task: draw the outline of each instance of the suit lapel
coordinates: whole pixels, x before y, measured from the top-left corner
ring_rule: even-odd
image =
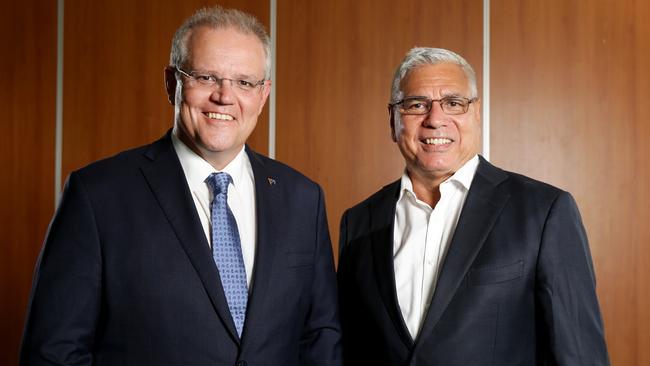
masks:
[[[279,222],[283,216],[281,209],[284,203],[279,192],[283,191],[282,182],[279,178],[273,175],[258,154],[250,150],[247,145],[246,150],[249,157],[254,177],[256,206],[257,238],[253,274],[245,324],[244,333],[249,329],[255,329],[257,324],[265,321],[264,316],[269,316],[263,310],[265,296],[268,288],[277,247],[276,243],[280,237],[277,228],[283,226]]]
[[[396,292],[393,258],[393,238],[395,207],[399,195],[399,191],[401,184],[400,179],[384,188],[384,195],[370,205],[370,210],[369,214],[371,218],[370,225],[372,248],[374,265],[376,270],[375,276],[381,297],[389,315],[401,339],[408,348],[412,347],[413,341],[404,321],[400,310]]]
[[[431,334],[435,326],[452,299],[485,241],[501,211],[510,196],[498,190],[497,185],[506,178],[505,173],[491,165],[481,157],[480,162],[458,222],[443,265],[440,274],[433,297],[420,334],[425,337]]]
[[[170,132],[164,138],[152,144],[145,154],[152,162],[142,165],[141,170],[188,257],[197,272],[216,311],[235,342],[240,342],[234,325],[221,284],[220,278],[206,239],[190,192],[181,166],[172,144]]]

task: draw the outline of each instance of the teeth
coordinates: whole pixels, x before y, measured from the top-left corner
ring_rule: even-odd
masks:
[[[426,140],[425,138],[425,143],[429,145],[438,145],[447,144],[453,142],[449,139],[445,138],[427,138]]]
[[[229,115],[225,114],[210,112],[207,113],[208,118],[213,119],[224,120],[229,121],[233,120],[233,117]]]

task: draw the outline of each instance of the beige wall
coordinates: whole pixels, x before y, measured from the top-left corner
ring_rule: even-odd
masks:
[[[491,160],[496,164],[549,182],[572,192],[578,201],[589,234],[613,365],[650,365],[650,330],[650,272],[650,224],[650,203],[649,126],[644,117],[650,113],[650,76],[646,65],[650,64],[650,3],[597,0],[591,2],[492,0],[490,12]],[[342,211],[401,175],[403,167],[400,154],[390,140],[386,108],[393,69],[411,46],[447,47],[462,54],[475,66],[481,85],[483,49],[483,2],[450,0],[397,2],[382,0],[331,0],[324,2],[277,0],[276,148],[277,158],[297,168],[321,184],[326,192],[330,226],[335,248],[338,235],[338,221]],[[207,1],[69,1],[65,1],[62,176],[90,162],[157,138],[171,126],[172,109],[167,102],[162,79],[173,31],[182,20]],[[0,58],[2,89],[1,107],[6,113],[0,151],[3,168],[0,243],[0,364],[15,364],[34,263],[54,207],[54,177],[56,73],[56,4],[29,0],[10,3],[0,19],[0,37],[12,56]],[[230,1],[220,3],[249,11],[270,25],[269,0]],[[268,152],[268,114],[265,110],[250,144],[260,152]]]

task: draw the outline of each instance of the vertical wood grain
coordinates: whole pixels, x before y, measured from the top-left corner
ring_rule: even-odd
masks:
[[[278,54],[277,71],[277,158],[300,170],[323,186],[326,195],[330,230],[335,248],[337,247],[339,221],[343,210],[357,203],[385,185],[401,176],[404,166],[403,160],[395,144],[391,141],[387,109],[393,72],[408,50],[415,46],[444,47],[460,53],[474,66],[480,81],[482,60],[482,9],[480,1],[411,1],[407,3],[390,1],[355,1],[333,0],[324,2],[298,1],[279,1],[277,13],[278,26],[277,45]]]
[[[650,113],[650,74],[648,67],[650,63],[650,24],[647,20],[650,16],[650,1],[636,1],[632,10],[624,15],[633,17],[634,33],[633,89],[635,122],[633,128],[635,129],[634,138],[631,142],[635,164],[632,171],[627,173],[634,177],[632,189],[628,192],[622,191],[621,194],[630,196],[635,200],[634,211],[625,218],[619,218],[627,231],[633,231],[632,242],[623,244],[635,252],[634,271],[626,272],[626,277],[636,277],[633,295],[636,299],[636,310],[635,329],[631,334],[632,342],[636,343],[639,350],[636,359],[637,365],[650,365],[650,351],[647,347],[650,343],[650,224],[650,156],[650,124],[648,120]],[[621,241],[615,238],[607,245],[602,245],[608,248],[602,256],[603,260],[616,261],[616,252],[621,249]],[[611,340],[617,359],[624,359],[624,340]],[[607,316],[610,323],[617,323],[620,315],[625,313],[624,309],[608,310]],[[618,338],[618,328],[614,325],[609,339]],[[610,281],[607,286],[616,287],[617,283]],[[608,290],[604,287],[602,293]],[[616,95],[611,98],[617,100]],[[618,266],[625,266],[619,262]]]
[[[649,125],[650,105],[650,2],[635,0],[599,0],[590,2],[491,0],[491,154],[494,164],[552,183],[575,194],[589,235],[610,352],[613,365],[650,365],[650,277],[650,202]],[[477,0],[424,2],[358,1],[333,0],[322,2],[279,0],[278,4],[277,65],[277,157],[321,183],[326,193],[332,239],[336,247],[341,212],[401,175],[404,162],[390,138],[386,108],[393,71],[408,49],[414,46],[446,47],[460,53],[475,67],[480,85],[482,70],[482,2]],[[84,1],[66,0],[65,33],[63,176],[87,163],[156,139],[172,125],[172,107],[167,103],[162,80],[174,29],[199,7],[214,4],[208,1]],[[0,144],[2,164],[0,234],[3,238],[0,270],[0,364],[15,364],[34,264],[53,210],[55,96],[56,86],[56,2],[27,1],[7,3],[0,17],[0,36],[9,51],[0,60],[0,103],[5,116]],[[269,26],[268,0],[229,1],[219,3],[252,13]],[[258,152],[267,153],[268,126],[266,110],[249,142]]]
[[[650,363],[650,318],[649,223],[650,151],[646,142],[650,137],[647,118],[650,113],[650,53],[650,29],[647,22],[650,12],[647,2],[605,0],[592,2],[492,0],[491,96],[492,158],[496,164],[554,184],[573,193],[580,207],[588,233],[598,281],[598,288],[612,365],[641,365]]]
[[[0,182],[0,253],[0,359],[0,365],[15,365],[18,361],[18,352],[35,261],[54,207],[54,149],[56,82],[56,42],[57,10],[55,1],[44,4],[38,1],[28,0],[4,4],[0,21],[0,43],[5,48],[0,60],[0,109],[3,113],[0,141],[0,164],[2,171]]]

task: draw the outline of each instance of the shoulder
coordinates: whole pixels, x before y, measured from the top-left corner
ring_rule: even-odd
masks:
[[[181,167],[170,140],[166,135],[155,142],[123,151],[112,156],[100,159],[70,173],[70,177],[75,177],[80,179],[85,185],[97,187],[112,187],[111,189],[137,181],[143,180],[142,167],[157,160],[165,162],[163,166],[170,167]]]
[[[362,236],[375,229],[390,226],[394,215],[395,207],[399,195],[400,183],[400,179],[385,186],[357,204],[345,210],[341,218],[341,227],[346,233],[347,238],[351,240],[358,236]]]
[[[521,192],[527,194],[533,194],[547,196],[556,196],[564,192],[562,189],[545,182],[523,175],[518,173],[506,171],[505,173],[508,175],[508,179],[504,182],[507,189],[514,192]]]
[[[123,151],[111,156],[100,159],[89,164],[75,171],[75,173],[86,175],[100,174],[104,172],[119,171],[126,169],[132,166],[136,166],[140,165],[139,163],[143,162],[144,154],[148,146],[139,147]]]
[[[123,151],[111,156],[100,159],[74,171],[73,173],[88,179],[95,177],[98,179],[110,179],[135,170],[137,171],[140,166],[149,160],[144,156],[150,145],[143,146]]]
[[[563,194],[568,194],[561,189],[548,183],[515,172],[504,170],[491,164],[481,157],[480,163],[477,169],[473,184],[476,182],[487,182],[497,187],[497,189],[511,196],[538,197],[539,199],[552,200]]]
[[[560,209],[569,208],[574,211],[577,210],[577,205],[572,195],[568,192],[551,184],[518,173],[500,169],[482,159],[469,192],[483,190],[486,185],[493,185],[500,194],[508,197],[508,205],[522,212],[526,212],[529,215],[535,212],[543,216],[547,215],[553,208]]]
[[[386,204],[395,204],[399,195],[400,181],[399,179],[384,186],[362,201],[351,207],[346,210],[346,214],[350,214],[352,215],[370,210]]]
[[[246,149],[251,165],[256,183],[266,185],[273,186],[280,190],[285,189],[289,193],[294,195],[309,194],[315,194],[322,195],[322,190],[319,184],[297,170],[282,162],[270,158],[256,152],[247,147]]]

